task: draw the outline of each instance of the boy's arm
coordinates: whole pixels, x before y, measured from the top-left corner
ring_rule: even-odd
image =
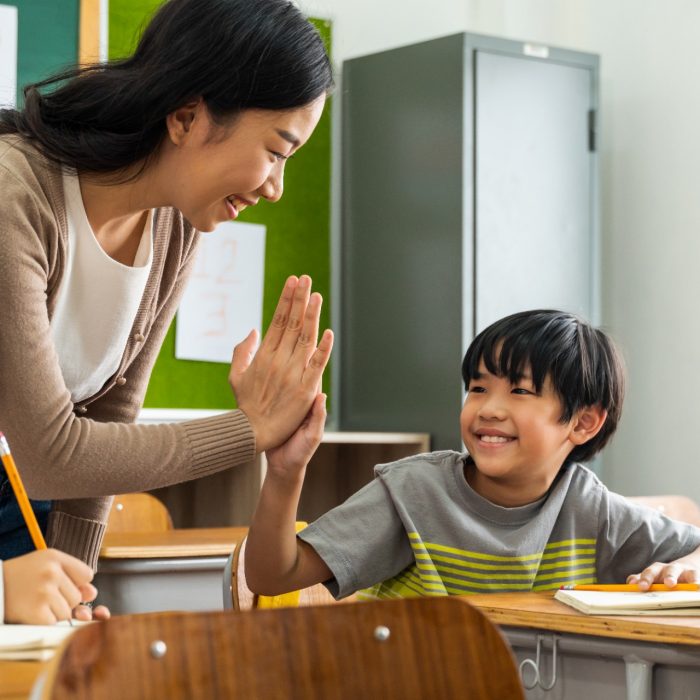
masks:
[[[602,487],[597,540],[597,574],[599,583],[618,583],[625,580],[631,583],[643,582],[641,589],[645,591],[650,583],[677,582],[693,582],[700,563],[700,530],[692,525],[671,519],[656,510],[629,500]]]
[[[263,595],[275,595],[304,588],[330,579],[334,575],[311,546],[297,539],[295,529],[296,515],[306,467],[321,440],[326,415],[325,404],[325,395],[318,395],[308,417],[296,432],[281,446],[267,452],[268,469],[248,535],[245,556],[245,569],[247,585],[253,592]]]
[[[641,590],[647,590],[652,583],[662,583],[672,589],[678,583],[693,583],[700,582],[700,546],[691,553],[668,563],[656,562],[647,567],[640,573],[630,575],[627,579],[627,583],[637,583]]]

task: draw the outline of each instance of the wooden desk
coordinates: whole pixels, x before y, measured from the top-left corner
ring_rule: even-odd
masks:
[[[94,583],[99,590],[98,601],[110,607],[113,614],[177,610],[213,610],[223,608],[223,572],[227,561],[235,546],[248,533],[245,527],[175,530],[153,533],[116,533],[105,535]]]
[[[46,666],[48,662],[28,661],[2,661],[0,664],[0,700],[26,700],[30,693],[35,680]]]
[[[536,682],[538,670],[540,683],[526,690],[526,698],[554,700],[590,700],[595,697],[607,700],[661,700],[700,697],[700,617],[657,617],[597,616],[585,615],[553,599],[554,592],[541,593],[516,593],[464,596],[464,600],[477,607],[501,627],[521,665],[521,673],[526,687]],[[537,662],[539,646],[541,661]]]

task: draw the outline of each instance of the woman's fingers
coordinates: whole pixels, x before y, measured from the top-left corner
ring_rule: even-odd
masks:
[[[302,275],[299,279],[290,309],[285,331],[281,339],[276,351],[280,360],[283,362],[291,356],[296,346],[304,326],[311,290],[311,278],[306,275]]]
[[[247,416],[255,437],[257,451],[264,451],[281,445],[301,426],[320,391],[321,377],[330,357],[333,341],[333,333],[326,332],[317,348],[317,339],[322,300],[320,293],[311,294],[311,278],[304,274],[297,282],[293,277],[286,285],[273,324],[257,353],[252,357],[253,344],[247,339],[236,348],[229,377],[240,408]],[[286,323],[282,332],[282,322],[286,316]],[[289,290],[293,290],[290,301]]]
[[[264,352],[272,352],[276,350],[280,343],[286,331],[295,296],[295,292],[300,281],[296,276],[291,276],[287,278],[274,313],[272,321],[262,341],[261,348]]]
[[[255,352],[258,341],[258,332],[254,328],[245,339],[235,346],[229,375],[229,382],[235,392],[235,385],[238,378],[247,370],[255,356]]]
[[[323,300],[319,293],[313,293],[310,298],[307,306],[302,328],[297,341],[293,349],[292,357],[294,361],[300,361],[302,372],[316,348],[318,337],[321,309]]]
[[[323,334],[317,348],[313,353],[306,366],[303,377],[303,381],[304,385],[310,388],[315,387],[319,387],[321,382],[323,373],[327,365],[330,358],[333,346],[334,338],[333,332],[328,328]]]

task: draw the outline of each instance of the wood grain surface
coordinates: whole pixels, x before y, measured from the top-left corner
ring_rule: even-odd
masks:
[[[536,629],[651,642],[675,644],[700,645],[700,617],[655,616],[649,617],[587,615],[553,599],[554,591],[542,593],[520,593],[482,594],[458,597],[479,609],[498,625]]]
[[[159,532],[138,532],[106,533],[100,553],[100,557],[106,559],[129,559],[208,556],[219,556],[231,554],[236,544],[247,535],[248,527],[228,527],[224,528],[207,528],[177,529]]]
[[[81,628],[71,638],[62,657],[54,659],[53,700],[67,700],[127,698],[184,698],[195,700],[217,698],[333,700],[372,698],[410,700],[427,698],[485,700],[516,700],[523,697],[517,671],[509,648],[497,630],[480,612],[458,600],[445,597],[240,612],[193,613],[168,613],[125,617]],[[162,658],[154,658],[148,650],[155,641],[162,641],[168,649]],[[388,639],[381,641],[374,634],[379,626],[389,629]]]

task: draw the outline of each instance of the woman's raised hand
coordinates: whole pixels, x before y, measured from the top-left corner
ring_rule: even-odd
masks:
[[[287,279],[270,326],[256,353],[257,332],[253,331],[234,350],[229,379],[240,409],[246,414],[255,435],[256,447],[259,452],[278,446],[287,440],[303,422],[320,390],[322,374],[329,360],[333,343],[333,333],[326,329],[318,343],[319,320],[322,303],[321,294],[311,292],[311,279],[304,275],[298,279],[293,276]]]

